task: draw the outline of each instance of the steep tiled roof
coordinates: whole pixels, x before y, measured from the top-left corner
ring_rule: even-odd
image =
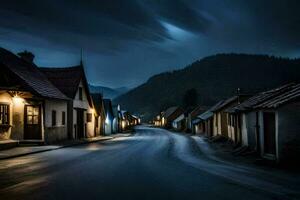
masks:
[[[210,108],[210,109],[203,113],[197,116],[198,119],[202,120],[206,120],[212,117],[213,115],[212,109],[213,110],[218,107],[224,103],[223,99],[222,101],[220,101]],[[201,121],[197,120],[194,122],[198,122],[197,123]]]
[[[164,113],[163,111],[163,117],[167,118],[175,112],[175,111],[179,108],[175,106],[173,107],[168,108]]]
[[[274,105],[272,106],[277,105],[275,100],[274,102],[274,99],[280,100],[278,101],[282,103],[289,100],[293,95],[293,99],[297,94],[297,87],[295,84],[291,83],[292,84],[287,84],[271,90],[264,92],[262,92],[252,97],[240,104],[229,109],[228,108],[228,112],[241,112],[250,110],[254,108],[258,108],[260,104],[261,107],[264,106],[264,102],[269,102],[270,104],[269,106]],[[286,96],[286,94],[290,93],[291,90],[292,92],[294,88],[296,93],[291,93],[292,96]],[[277,98],[281,96],[279,99]]]
[[[232,97],[231,97],[221,102],[220,102],[211,109],[209,109],[213,112],[215,112],[223,108],[229,104],[237,100],[238,100],[238,96],[234,96]]]
[[[60,90],[56,88],[38,68],[36,65],[30,62],[24,60],[12,53],[6,50],[7,49],[0,48],[0,63],[13,73],[25,84],[27,88],[29,88],[37,95],[47,98],[62,99],[68,99]]]
[[[259,104],[253,107],[256,108],[275,108],[292,101],[300,99],[300,84],[296,84],[298,85],[291,86],[289,89],[291,90],[286,91],[281,94]]]
[[[70,98],[74,98],[78,89],[78,86],[82,78],[82,70],[80,66],[72,66],[74,67],[56,68],[48,67],[50,68],[41,67],[40,69],[48,78],[52,83],[66,95]]]
[[[40,69],[56,87],[68,97],[72,99],[74,99],[79,86],[80,81],[82,80],[85,88],[86,93],[87,91],[87,96],[90,106],[92,106],[92,101],[89,90],[88,85],[83,67],[82,65],[78,65],[78,66],[60,68],[50,67],[44,68],[46,67],[40,67]]]

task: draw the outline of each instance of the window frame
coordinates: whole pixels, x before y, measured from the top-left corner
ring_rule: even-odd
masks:
[[[0,103],[0,117],[1,122],[0,125],[5,125],[3,126],[7,125],[10,125],[10,105],[7,103]],[[2,118],[5,116],[7,119],[5,123],[2,122]],[[4,110],[6,110],[6,114],[3,110],[3,112],[1,110],[3,109],[1,107],[5,108]]]
[[[62,118],[61,123],[63,126],[66,125],[66,112],[64,111],[62,111]]]

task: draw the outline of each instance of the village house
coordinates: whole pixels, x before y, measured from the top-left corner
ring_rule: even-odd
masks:
[[[242,120],[241,125],[242,144],[259,153],[264,158],[279,161],[299,161],[299,157],[300,149],[299,150],[300,138],[299,134],[300,126],[299,124],[300,116],[299,108],[300,84],[288,84],[283,86],[264,92],[254,96],[240,105],[231,109],[231,113],[241,116]]]
[[[97,135],[95,131],[95,112],[93,102],[89,91],[88,84],[85,74],[82,62],[81,61],[80,65],[72,67],[56,68],[40,68],[40,69],[56,87],[70,99],[68,103],[68,110],[67,114],[68,118],[68,135],[69,139],[77,139],[93,137]]]
[[[236,95],[224,101],[216,106],[211,110],[214,114],[213,119],[213,136],[223,136],[223,137],[232,139],[232,133],[228,130],[229,118],[227,111],[226,113],[226,109],[227,109],[234,106],[239,104],[248,98],[249,98],[249,95]]]
[[[161,121],[162,127],[168,128],[172,128],[172,124],[175,119],[182,114],[183,114],[184,110],[182,108],[174,106],[175,107],[171,107],[169,108],[164,112],[162,114]]]
[[[16,140],[20,142],[28,142],[51,143],[60,140],[64,140],[68,138],[67,131],[67,122],[68,118],[67,114],[67,108],[68,98],[50,82],[47,78],[38,68],[33,62],[35,56],[31,53],[26,51],[18,54],[20,57],[2,48],[0,48],[0,118],[0,140]]]
[[[197,134],[204,134],[209,137],[211,137],[213,132],[213,123],[211,119],[213,118],[213,113],[209,110],[197,116],[197,118],[193,120],[193,129],[192,133]]]
[[[186,126],[186,122],[185,113],[180,114],[177,118],[175,118],[172,123],[172,128],[177,131],[182,131],[184,130]]]
[[[212,137],[213,135],[213,119],[214,113],[211,111],[213,110],[221,104],[224,102],[222,101],[220,101],[209,109],[201,114],[200,114],[197,116],[195,118],[192,122],[193,128],[192,127],[192,132],[195,134],[204,134],[208,137]]]
[[[189,132],[193,132],[193,119],[194,121],[197,117],[199,115],[204,112],[205,112],[206,109],[202,106],[198,106],[191,111],[192,112],[187,113],[187,117],[186,121],[187,123],[186,128],[187,130],[185,131]]]
[[[110,99],[103,99],[104,104],[104,108],[106,117],[105,122],[105,135],[109,135],[114,133],[114,129],[116,122],[116,118],[115,118],[112,106],[112,103]]]

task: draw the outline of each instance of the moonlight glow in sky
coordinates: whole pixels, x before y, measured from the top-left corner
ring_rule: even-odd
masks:
[[[16,53],[25,50],[32,51],[36,55],[35,63],[40,66],[70,66],[78,64],[80,59],[80,48],[84,51],[83,57],[87,75],[90,83],[113,87],[119,87],[123,86],[132,87],[144,82],[152,75],[168,70],[178,69],[202,57],[218,53],[229,53],[233,52],[242,53],[269,54],[281,56],[298,57],[300,53],[300,0],[253,0],[249,1],[233,0],[88,0],[28,0],[24,1],[14,0],[0,2],[0,46]]]

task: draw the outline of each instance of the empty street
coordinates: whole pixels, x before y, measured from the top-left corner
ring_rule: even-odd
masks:
[[[128,137],[121,137],[111,140],[77,146],[5,160],[0,161],[0,193],[1,199],[189,199],[193,198],[200,199],[299,199],[299,176],[288,174],[274,170],[261,169],[229,162],[215,157],[205,142],[199,137],[192,137],[174,133],[162,129],[138,126],[135,133]]]

